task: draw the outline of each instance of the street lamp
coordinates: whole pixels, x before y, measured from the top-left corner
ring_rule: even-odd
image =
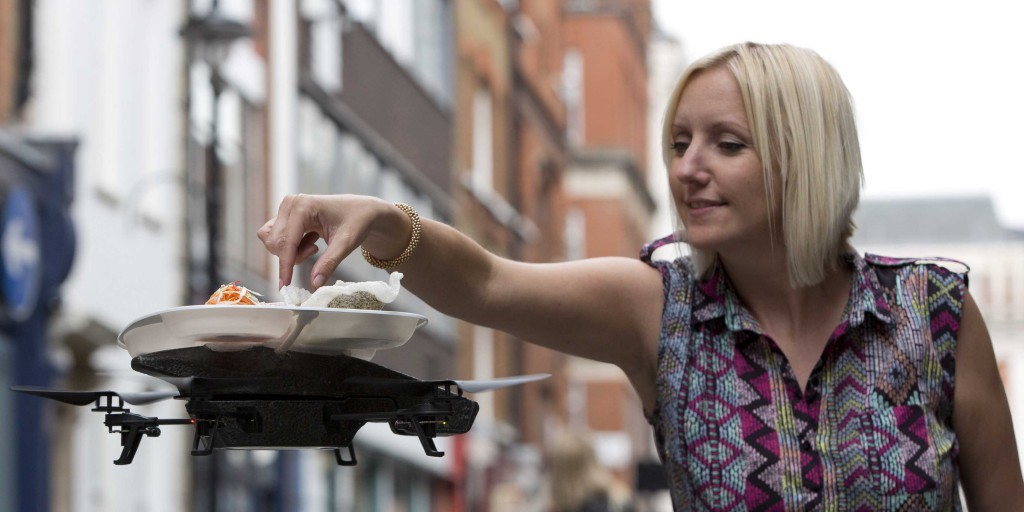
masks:
[[[220,284],[218,240],[220,233],[220,209],[223,185],[223,173],[217,151],[219,140],[219,99],[225,84],[220,68],[228,56],[234,42],[251,34],[248,26],[238,21],[227,18],[218,10],[218,0],[213,0],[210,8],[204,16],[191,15],[179,34],[189,43],[195,55],[199,55],[208,67],[212,92],[211,138],[206,153],[205,194],[205,213],[207,228],[208,246],[206,294],[211,292]],[[204,295],[203,291],[193,292],[193,300]]]

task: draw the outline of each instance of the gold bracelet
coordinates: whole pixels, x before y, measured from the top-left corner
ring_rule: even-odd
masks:
[[[372,266],[385,270],[390,270],[403,264],[407,261],[418,246],[421,238],[422,228],[419,215],[413,207],[404,203],[393,203],[400,209],[409,216],[412,224],[412,233],[409,243],[403,252],[395,259],[386,261],[378,259],[370,254],[365,248],[361,248],[362,254],[365,260]]]

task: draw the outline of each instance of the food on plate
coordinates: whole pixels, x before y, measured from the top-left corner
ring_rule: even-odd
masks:
[[[263,303],[257,298],[261,295],[240,285],[240,281],[235,281],[232,283],[223,285],[216,290],[205,303],[207,305],[258,305]]]
[[[281,288],[280,291],[284,303],[288,305],[295,306],[301,305],[305,301],[310,298],[311,294],[309,291],[301,287],[292,285],[288,285]]]
[[[377,299],[375,295],[364,291],[358,291],[351,294],[345,295],[339,295],[333,298],[326,306],[332,308],[353,309],[383,310],[385,304]]]
[[[390,274],[388,282],[377,281],[357,282],[350,282],[338,281],[332,286],[323,286],[312,293],[300,287],[289,285],[282,288],[281,293],[285,303],[289,305],[307,307],[322,307],[352,309],[380,310],[397,298],[400,290],[400,284],[403,274],[396,272]]]

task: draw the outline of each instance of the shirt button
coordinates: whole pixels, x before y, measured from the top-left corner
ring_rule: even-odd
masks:
[[[813,451],[811,442],[808,440],[802,440],[800,444],[802,450],[806,452],[810,452]]]

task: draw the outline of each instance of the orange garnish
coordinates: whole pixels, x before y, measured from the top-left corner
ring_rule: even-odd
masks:
[[[246,305],[255,305],[259,304],[258,294],[240,285],[240,281],[236,281],[232,283],[223,285],[215,291],[205,303],[207,305],[221,305],[225,304]]]

